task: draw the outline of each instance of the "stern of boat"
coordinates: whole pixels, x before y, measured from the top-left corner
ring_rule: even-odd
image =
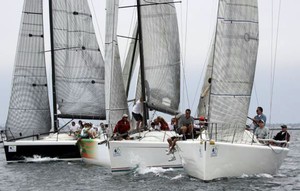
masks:
[[[110,167],[110,160],[108,150],[108,146],[106,141],[99,139],[80,139],[82,140],[78,141],[78,145],[80,149],[80,153],[83,161],[88,164],[98,165],[101,166]]]

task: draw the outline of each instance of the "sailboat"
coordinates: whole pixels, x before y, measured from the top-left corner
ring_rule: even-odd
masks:
[[[105,75],[106,113],[107,118],[106,121],[108,124],[108,130],[112,129],[116,124],[120,118],[124,114],[128,114],[128,110],[127,101],[122,75],[121,61],[120,60],[118,45],[117,34],[116,35],[117,29],[118,9],[119,1],[117,0],[106,0],[106,24],[105,47],[105,67],[106,71]],[[83,139],[79,142],[80,148],[80,153],[83,161],[89,164],[93,164],[103,166],[110,167],[110,161],[107,142],[108,137],[104,140],[101,136],[100,139]],[[111,135],[111,133],[107,133],[107,136]]]
[[[96,38],[92,22],[92,17],[86,0],[69,0],[65,1],[55,0],[49,0],[50,33],[51,53],[51,63],[52,71],[51,82],[47,81],[45,55],[45,41],[43,17],[43,0],[25,0],[23,6],[22,17],[14,68],[12,89],[6,126],[6,135],[7,139],[4,143],[4,146],[7,162],[22,161],[37,156],[55,158],[59,160],[81,160],[79,150],[74,137],[61,133],[58,131],[66,125],[59,127],[58,119],[68,118],[69,119],[92,119],[98,120],[106,118],[105,107],[104,78],[104,63]],[[51,93],[52,100],[53,115],[51,115],[49,95]],[[54,119],[51,126],[51,116]]]
[[[143,124],[147,124],[148,109],[162,112],[168,114],[175,115],[178,111],[180,99],[180,49],[178,33],[178,28],[176,10],[174,2],[162,0],[149,2],[137,0],[137,9],[138,21],[137,34],[139,45],[140,70],[137,87],[136,99],[142,98],[144,101],[143,106]],[[111,170],[113,173],[130,171],[138,167],[152,167],[175,168],[182,168],[178,154],[175,160],[169,161],[170,157],[165,154],[168,149],[167,138],[177,135],[174,131],[145,131],[140,133],[140,138],[132,140],[116,141],[109,141],[109,150],[111,165]]]
[[[279,168],[287,154],[289,149],[285,147],[277,147],[261,143],[262,140],[257,140],[250,131],[245,131],[245,128],[255,72],[259,37],[258,26],[258,9],[257,0],[243,0],[239,1],[227,0],[219,0],[218,12],[216,28],[210,54],[210,59],[208,63],[200,100],[198,110],[199,115],[206,116],[209,124],[207,128],[197,140],[178,141],[177,144],[183,167],[189,175],[205,181],[225,177],[232,177],[241,176],[244,174],[250,175],[262,173],[274,174]]]
[[[179,104],[180,78],[180,59],[178,30],[175,6],[173,2],[167,1],[155,1],[150,3],[146,1],[137,1],[138,13],[140,20],[132,38],[132,45],[128,54],[129,55],[122,73],[121,65],[119,55],[117,35],[117,28],[119,0],[106,0],[106,7],[107,14],[106,21],[106,40],[105,61],[107,74],[106,79],[106,98],[108,122],[109,128],[113,129],[117,122],[124,113],[128,114],[127,100],[128,90],[138,53],[139,54],[141,63],[136,96],[137,99],[142,98],[147,101],[144,104],[144,116],[148,116],[148,108],[166,113],[173,114],[177,113]],[[177,135],[171,131],[148,131],[148,130],[130,135],[133,140],[113,141],[108,139],[105,141],[97,139],[89,140],[83,140],[80,142],[81,150],[81,155],[84,162],[108,167],[111,167],[112,172],[118,172],[129,171],[139,166],[149,166],[172,167],[176,168],[182,167],[178,153],[175,161],[169,162],[169,156],[165,155],[165,152],[168,148],[167,138]],[[146,117],[143,124],[147,124]]]

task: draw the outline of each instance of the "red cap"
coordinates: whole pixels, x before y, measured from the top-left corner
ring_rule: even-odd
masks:
[[[199,119],[201,121],[205,121],[205,117],[204,116],[200,116]]]

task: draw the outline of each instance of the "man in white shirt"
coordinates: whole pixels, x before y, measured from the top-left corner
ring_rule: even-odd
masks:
[[[70,127],[70,130],[69,135],[73,134],[76,135],[77,135],[80,130],[80,125],[75,123],[73,120]]]
[[[263,123],[265,123],[263,119],[261,119],[260,121],[259,119],[258,125],[259,125],[257,129],[256,127],[255,133],[254,133],[258,139],[264,139],[268,138],[269,132],[269,130],[266,126],[265,128],[265,124]]]
[[[143,123],[142,125],[143,120],[143,116],[141,115],[143,110],[142,111],[143,107],[143,100],[141,97],[135,104],[133,107],[132,112],[133,117],[136,121],[137,122],[136,125],[136,129],[140,129],[138,128],[142,127]]]

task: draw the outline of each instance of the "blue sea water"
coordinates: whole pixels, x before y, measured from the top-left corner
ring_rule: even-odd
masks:
[[[30,190],[61,190],[100,190],[111,191],[109,190],[136,191],[140,190],[147,191],[154,190],[158,191],[163,190],[184,190],[188,191],[201,190],[209,190],[213,191],[220,190],[300,190],[300,131],[291,131],[292,139],[290,146],[290,152],[276,175],[260,174],[251,176],[245,175],[241,177],[233,178],[224,178],[208,182],[204,182],[188,176],[183,170],[179,170],[155,168],[138,169],[130,174],[114,176],[110,173],[110,169],[85,164],[82,162],[60,162],[53,159],[35,159],[34,162],[24,163],[7,164],[5,160],[4,148],[0,148],[0,190],[6,190],[10,191],[19,190],[25,191]]]

